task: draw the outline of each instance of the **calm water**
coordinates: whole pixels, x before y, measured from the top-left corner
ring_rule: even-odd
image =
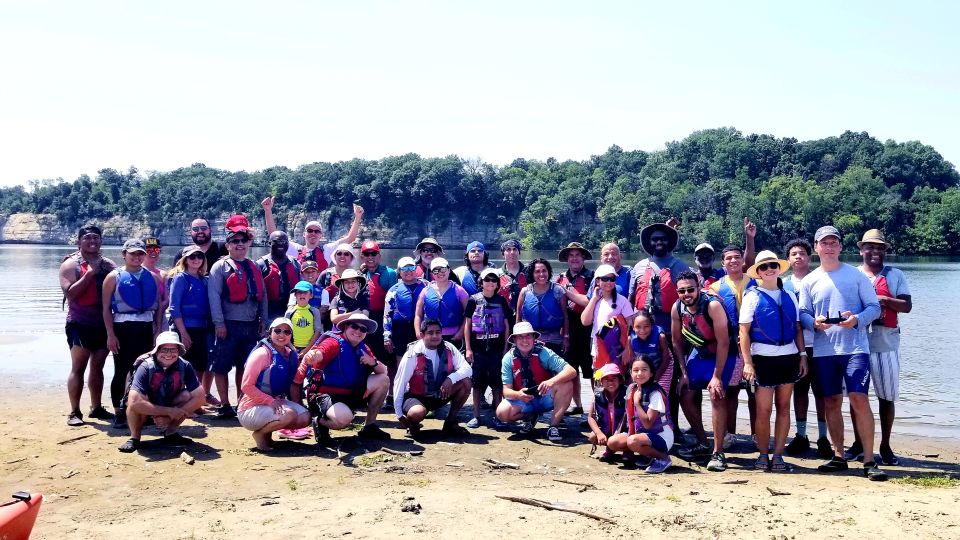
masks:
[[[960,393],[956,384],[960,371],[952,354],[960,350],[960,335],[956,331],[958,318],[952,307],[960,305],[960,259],[903,259],[890,261],[905,272],[913,294],[914,311],[900,318],[902,330],[902,356],[901,400],[898,404],[897,432],[931,436],[960,437]],[[23,373],[28,360],[33,376],[60,383],[65,381],[69,359],[63,332],[64,319],[57,273],[61,259],[76,249],[69,246],[38,246],[0,245],[0,348],[5,354],[0,355],[0,373]],[[384,261],[390,263],[410,253],[406,250],[384,250]],[[177,248],[168,248],[164,251],[162,267],[169,268]],[[556,252],[524,253],[525,260],[538,255],[555,261]],[[104,251],[106,256],[119,261],[119,247],[106,247]],[[450,257],[451,266],[459,266],[462,260],[458,254]],[[266,252],[265,248],[254,248],[253,256],[258,257]],[[628,254],[623,260],[632,264],[639,257]]]

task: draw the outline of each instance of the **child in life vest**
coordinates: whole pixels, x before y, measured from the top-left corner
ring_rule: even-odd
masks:
[[[638,355],[631,364],[631,376],[634,382],[626,390],[626,421],[628,429],[627,448],[638,455],[654,458],[646,469],[646,473],[662,473],[673,464],[668,454],[674,439],[666,393],[654,378],[655,369],[652,360],[645,355]]]
[[[626,414],[625,400],[626,396],[626,388],[622,381],[620,368],[615,364],[606,364],[596,371],[595,378],[599,380],[599,385],[590,408],[587,420],[590,431],[587,438],[594,446],[606,446],[599,458],[603,462],[611,462],[617,452],[631,453],[627,451]]]
[[[662,328],[655,324],[652,313],[646,308],[642,308],[636,311],[636,315],[633,321],[630,335],[631,359],[641,354],[648,356],[656,367],[654,378],[662,388],[669,389],[673,373],[673,361],[666,335]]]

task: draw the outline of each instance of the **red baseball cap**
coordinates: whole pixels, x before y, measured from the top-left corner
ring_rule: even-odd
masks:
[[[238,214],[230,217],[226,222],[225,229],[230,232],[247,232],[249,229],[249,223],[246,217],[242,214]]]
[[[361,253],[365,251],[375,251],[379,252],[380,248],[378,243],[372,240],[367,240],[362,243],[361,248]]]

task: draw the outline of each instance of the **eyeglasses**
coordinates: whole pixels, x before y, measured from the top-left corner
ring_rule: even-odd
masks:
[[[277,327],[273,328],[272,332],[277,335],[281,334],[286,335],[292,335],[292,331],[290,330],[284,329]]]
[[[373,257],[379,255],[379,251],[364,251],[360,253],[362,254],[361,255],[369,257]]]
[[[408,272],[415,271],[416,267],[416,265],[407,265],[400,267],[400,271],[404,272]]]
[[[768,270],[777,269],[780,267],[779,263],[772,262],[770,263],[765,263],[757,265],[757,272],[764,272]]]
[[[363,333],[368,333],[368,331],[366,327],[361,325],[353,324],[349,324],[348,323],[347,328]]]
[[[448,267],[439,267],[432,270],[431,273],[435,275],[441,274],[450,270],[449,269]]]
[[[434,248],[425,247],[420,250],[421,253],[429,253],[434,254],[438,252],[436,248]]]
[[[193,253],[188,256],[187,257],[188,260],[197,260],[204,259],[205,255],[204,254],[200,252],[195,252],[197,253]]]
[[[598,278],[599,281],[604,282],[614,282],[616,281],[616,277],[610,276],[603,276]]]
[[[157,350],[158,353],[163,354],[178,354],[179,352],[179,348],[177,347],[162,347]]]
[[[190,231],[197,232],[204,232],[210,230],[209,226],[192,226]]]
[[[236,245],[240,245],[245,243],[249,240],[245,239],[236,238],[229,240],[228,243]]]
[[[694,287],[691,287],[687,288],[677,288],[677,293],[680,294],[691,294],[696,292],[698,288]]]
[[[322,230],[321,229],[309,228],[305,230],[307,233],[316,234],[322,234]]]
[[[468,253],[480,254],[484,253],[484,251],[479,249],[471,249]]]

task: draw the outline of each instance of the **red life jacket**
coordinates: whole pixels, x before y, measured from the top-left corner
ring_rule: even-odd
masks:
[[[694,314],[690,313],[683,304],[678,301],[676,303],[681,320],[681,334],[690,345],[699,350],[700,354],[709,358],[715,357],[717,350],[717,341],[712,318],[709,314],[709,303],[715,301],[721,301],[715,296],[702,293],[698,302],[698,312]]]
[[[264,282],[263,277],[253,261],[245,258],[242,262],[242,270],[234,259],[227,258],[225,263],[227,275],[223,295],[229,303],[242,303],[250,299],[254,299],[258,302],[262,301],[264,296]]]
[[[88,286],[80,296],[72,301],[78,306],[85,307],[96,305],[100,301],[103,278],[97,280],[96,286]],[[71,256],[77,263],[76,270],[76,276],[78,280],[84,273],[91,271],[88,263],[78,254]]]
[[[880,273],[875,277],[874,284],[875,291],[878,296],[882,295],[884,296],[893,297],[887,278],[891,269],[889,266],[884,266]],[[898,312],[881,306],[881,312],[879,318],[872,324],[878,324],[883,327],[894,328],[898,327]]]
[[[386,291],[380,284],[380,272],[370,273],[370,276],[366,283],[370,305],[370,310],[374,312],[382,312],[385,308],[385,301]]]
[[[673,279],[669,268],[660,268],[652,261],[648,260],[643,274],[637,279],[634,305],[635,309],[648,308],[655,308],[668,315],[672,307],[679,298],[676,285]]]
[[[175,397],[180,391],[184,389],[185,373],[185,362],[181,359],[176,360],[176,368],[168,373],[164,369],[160,364],[151,357],[144,362],[148,362],[152,372],[149,379],[148,398],[151,403],[162,406],[171,406]]]
[[[267,293],[267,297],[270,302],[275,302],[281,299],[286,300],[293,287],[300,279],[298,269],[294,262],[288,260],[284,266],[284,270],[282,273],[276,262],[267,255],[262,260],[266,266],[266,272],[263,276],[264,285]]]
[[[304,246],[299,252],[296,259],[302,264],[304,261],[311,260],[316,262],[318,266],[318,271],[321,272],[328,268],[328,262],[324,256],[322,244],[311,250],[309,250]]]
[[[566,272],[562,272],[556,279],[556,283],[564,287],[569,283],[572,283],[574,288],[578,293],[586,295],[590,281],[592,280],[592,275],[589,275],[590,271],[585,268],[576,277],[574,281],[570,281]],[[566,301],[568,311],[578,314],[584,312],[585,306],[580,306],[568,298]]]
[[[505,298],[512,309],[516,311],[519,293],[527,284],[527,278],[522,266],[521,271],[516,274],[516,279],[511,278],[511,276],[507,274],[505,270],[501,273],[499,294]]]
[[[426,387],[426,372],[427,358],[425,354],[421,352],[416,357],[416,363],[413,374],[409,382],[409,388],[406,395],[415,396],[427,396],[436,394],[436,389],[430,389]],[[449,374],[454,372],[453,356],[449,348],[443,345],[444,352],[446,353],[446,370],[442,366],[439,372],[435,384],[438,387]]]
[[[322,273],[318,279],[318,283],[320,283],[329,294],[331,301],[340,291],[335,283],[341,277],[336,271],[335,267],[329,267]]]
[[[539,344],[535,345],[529,360],[530,367],[533,377],[533,385],[537,386],[544,381],[551,377],[550,372],[545,369],[540,362],[538,353],[543,348]],[[521,360],[516,349],[514,349],[514,356],[512,364],[513,374],[513,389],[518,391],[525,387],[522,375],[523,369]]]

